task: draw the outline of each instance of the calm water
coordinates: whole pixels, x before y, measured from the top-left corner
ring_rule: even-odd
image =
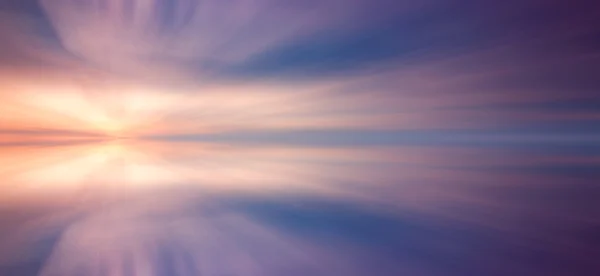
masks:
[[[3,193],[0,261],[3,275],[335,275],[563,275],[598,270],[600,204],[597,199],[600,158],[597,145],[582,151],[567,143],[481,142],[471,146],[456,142],[418,144],[398,143],[385,146],[361,145],[355,137],[351,146],[330,146],[313,142],[301,144],[215,143],[150,140],[121,140],[54,145],[4,146],[1,154]]]

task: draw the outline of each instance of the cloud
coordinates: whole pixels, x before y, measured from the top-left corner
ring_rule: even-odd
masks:
[[[582,243],[588,239],[581,236],[582,231],[569,227],[556,227],[556,220],[565,221],[562,216],[548,216],[546,210],[526,209],[530,212],[522,212],[522,207],[555,207],[557,194],[562,189],[530,189],[528,193],[521,193],[522,186],[514,189],[497,190],[488,197],[514,203],[503,207],[472,201],[466,204],[457,202],[446,208],[458,213],[456,217],[426,214],[407,210],[402,213],[353,201],[301,196],[260,197],[244,196],[212,196],[195,189],[163,189],[112,200],[95,209],[81,208],[75,211],[55,208],[29,219],[19,218],[20,235],[13,236],[17,242],[27,237],[30,251],[24,250],[18,252],[33,254],[21,260],[40,267],[20,271],[22,275],[94,275],[105,270],[126,275],[140,272],[183,276],[187,275],[241,273],[248,275],[304,275],[308,272],[314,275],[368,275],[376,271],[380,275],[396,275],[400,272],[433,275],[462,275],[473,271],[484,274],[490,272],[554,272],[555,267],[521,258],[521,254],[561,260],[560,269],[580,269],[592,273],[598,268],[584,254],[573,256],[571,249],[587,250]],[[2,263],[1,272],[17,271],[20,263]],[[580,199],[591,203],[592,197],[581,194]],[[492,221],[505,227],[495,228],[486,223]],[[468,214],[473,220],[464,220],[464,214]],[[589,225],[578,222],[577,227]],[[566,245],[556,240],[569,241]]]

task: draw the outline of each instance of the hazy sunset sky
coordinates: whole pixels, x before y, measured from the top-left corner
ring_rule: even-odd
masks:
[[[380,0],[372,1],[292,1],[288,3],[267,0],[249,1],[66,1],[5,0],[1,5],[1,75],[2,133],[34,131],[34,135],[64,131],[89,132],[114,135],[192,135],[218,132],[343,130],[358,131],[385,130],[446,130],[450,129],[505,130],[541,128],[561,131],[563,126],[582,125],[582,129],[597,120],[598,55],[595,23],[597,10],[578,3],[544,2],[543,7],[534,1],[506,1],[492,4],[463,1],[432,1],[404,2]]]
[[[599,225],[600,133],[600,7],[595,1],[513,0],[499,1],[429,0],[0,0],[0,276],[175,275],[348,275],[595,275]],[[35,246],[56,231],[60,233],[49,254]],[[175,274],[160,266],[166,255],[182,259]]]

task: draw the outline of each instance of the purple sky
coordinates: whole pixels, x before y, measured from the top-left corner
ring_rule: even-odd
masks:
[[[173,275],[458,275],[598,275],[599,246],[600,82],[600,7],[595,1],[337,0],[2,0],[0,4],[0,276]]]

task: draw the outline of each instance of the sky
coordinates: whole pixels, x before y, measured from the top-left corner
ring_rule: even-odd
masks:
[[[70,276],[117,275],[338,275],[597,275],[600,269],[593,258],[598,252],[600,155],[600,9],[595,1],[341,0],[1,0],[0,5],[0,275]]]

